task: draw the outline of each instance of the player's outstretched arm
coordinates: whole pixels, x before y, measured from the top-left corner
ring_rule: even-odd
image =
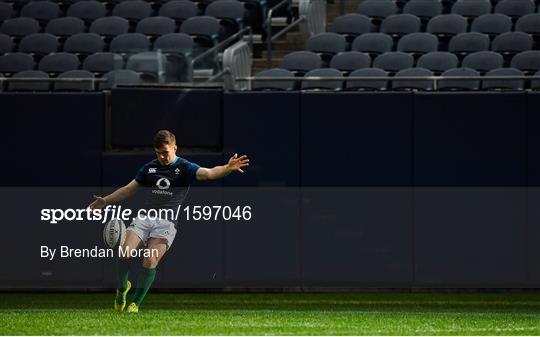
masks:
[[[112,193],[104,197],[93,195],[96,200],[89,205],[88,208],[93,209],[99,209],[103,208],[107,205],[111,204],[115,204],[129,197],[134,194],[139,184],[136,180],[132,180],[129,184],[118,189]]]
[[[202,167],[197,170],[196,175],[196,180],[211,180],[220,179],[228,175],[233,172],[238,171],[236,172],[244,173],[243,168],[249,166],[249,160],[246,155],[239,156],[235,153],[230,159],[226,165],[220,166],[216,166],[212,168],[204,168]]]

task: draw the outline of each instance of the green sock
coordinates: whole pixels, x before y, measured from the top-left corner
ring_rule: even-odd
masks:
[[[137,280],[137,287],[136,291],[134,295],[134,302],[139,306],[140,306],[145,297],[155,278],[156,273],[156,269],[145,268],[143,267],[140,275]]]
[[[129,272],[130,261],[127,259],[117,259],[117,289],[121,292],[125,291],[127,287],[128,278]]]

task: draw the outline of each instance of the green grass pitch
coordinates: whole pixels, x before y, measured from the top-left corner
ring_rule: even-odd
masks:
[[[300,294],[178,294],[150,293],[138,314],[116,313],[112,310],[113,294],[51,294],[1,293],[0,298],[0,335],[41,335],[45,334],[66,335],[237,335],[481,335],[540,335],[540,293],[520,294],[513,293],[487,294],[378,293]]]

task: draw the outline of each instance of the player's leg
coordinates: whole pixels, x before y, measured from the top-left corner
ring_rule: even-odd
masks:
[[[124,256],[119,256],[117,259],[117,289],[115,298],[114,305],[115,310],[119,311],[123,310],[126,304],[126,300],[127,294],[131,288],[131,284],[129,281],[129,272],[130,260],[131,256],[128,254]],[[142,238],[133,230],[126,230],[126,238],[122,246],[122,251],[130,253],[131,249],[136,249],[140,247],[142,243]]]
[[[128,312],[137,312],[153,282],[156,274],[156,268],[168,249],[168,243],[167,239],[161,238],[150,238],[147,242],[147,253],[152,256],[143,257],[142,269],[137,280],[137,284],[136,291],[133,298],[133,303],[128,308]]]

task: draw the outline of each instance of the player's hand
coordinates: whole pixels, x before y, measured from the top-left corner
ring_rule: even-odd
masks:
[[[230,159],[228,163],[228,168],[232,171],[237,171],[243,173],[244,173],[243,169],[242,168],[249,166],[249,160],[245,154],[240,157],[239,158],[237,153],[235,153]]]
[[[107,204],[105,198],[98,196],[94,195],[95,201],[91,203],[88,207],[89,208],[92,210],[96,209],[100,209],[104,208]]]

